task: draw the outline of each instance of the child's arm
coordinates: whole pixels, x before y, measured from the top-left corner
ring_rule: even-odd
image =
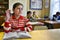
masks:
[[[10,10],[6,10],[6,17],[4,26],[4,30],[5,32],[9,32],[11,28],[11,25],[9,21],[10,17]]]
[[[27,23],[29,22],[27,18],[26,23],[25,31],[32,31],[32,27],[31,24]]]

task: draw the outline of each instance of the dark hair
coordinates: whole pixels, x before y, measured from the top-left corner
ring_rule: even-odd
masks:
[[[59,15],[60,13],[60,12],[56,12],[56,15]]]
[[[31,11],[27,11],[27,15],[32,13],[31,12]]]
[[[17,6],[22,5],[23,7],[23,4],[22,4],[18,2],[13,5],[13,11]]]
[[[35,13],[35,12],[36,11],[32,12]]]

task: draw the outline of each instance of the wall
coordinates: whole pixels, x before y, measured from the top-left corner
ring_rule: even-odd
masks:
[[[30,10],[29,8],[30,4],[29,6],[30,2],[30,0],[26,0],[29,1],[27,3],[28,5],[27,10],[29,10],[33,12],[34,11],[36,11],[37,15],[42,18],[45,16],[43,15],[49,16],[49,8],[45,8],[44,6],[45,4],[45,0],[41,0],[43,1],[43,6],[42,10]]]

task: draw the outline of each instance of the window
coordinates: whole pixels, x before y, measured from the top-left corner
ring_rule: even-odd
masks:
[[[60,4],[59,2],[60,0],[50,0],[50,19],[52,19],[54,14],[56,14],[57,11],[60,11],[60,10],[59,6],[60,8],[59,4]]]
[[[30,9],[35,10],[41,10],[42,8],[42,0],[30,0]]]

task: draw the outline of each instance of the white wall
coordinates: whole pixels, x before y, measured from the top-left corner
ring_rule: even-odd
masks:
[[[13,4],[17,2],[19,2],[23,4],[24,6],[22,15],[25,16],[26,16],[27,8],[27,0],[9,0],[9,8],[11,11],[11,13],[13,13],[12,8]]]

